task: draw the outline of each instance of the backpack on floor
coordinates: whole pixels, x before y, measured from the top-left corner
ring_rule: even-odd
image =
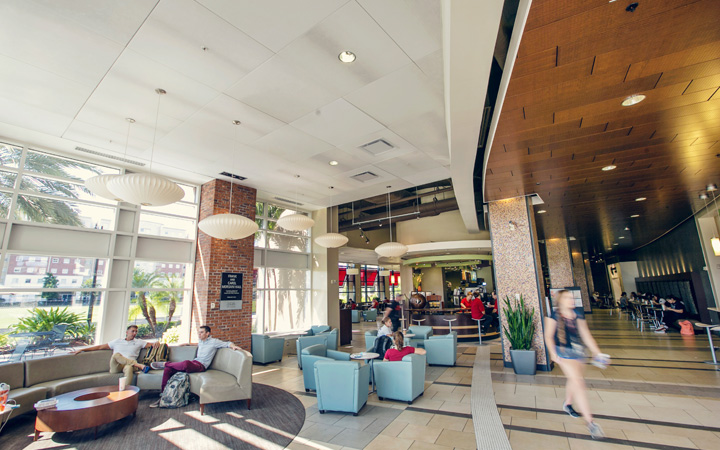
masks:
[[[685,320],[679,322],[680,328],[680,334],[683,335],[693,335],[695,334],[693,324],[689,321]]]
[[[142,362],[145,365],[149,365],[153,362],[164,362],[168,361],[169,355],[169,346],[166,344],[159,344],[157,347],[153,346],[146,352]]]
[[[190,388],[190,382],[189,375],[184,372],[178,372],[171,377],[161,395],[159,406],[161,408],[177,408],[186,406],[189,402]]]

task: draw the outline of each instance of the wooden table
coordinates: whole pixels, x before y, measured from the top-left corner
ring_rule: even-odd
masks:
[[[137,409],[140,389],[136,386],[129,386],[123,391],[118,391],[118,385],[85,389],[67,393],[54,397],[59,401],[55,407],[38,411],[35,426],[34,440],[37,441],[40,431],[59,432],[64,432],[90,428],[95,428],[95,435],[97,435],[97,427],[135,414]]]

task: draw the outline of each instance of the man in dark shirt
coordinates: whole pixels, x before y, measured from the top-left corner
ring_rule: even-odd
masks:
[[[398,301],[402,299],[402,294],[401,294],[391,301],[387,305],[384,312],[383,319],[387,317],[391,318],[392,324],[393,332],[400,330],[400,321],[401,307]]]
[[[671,295],[666,300],[664,304],[663,319],[664,325],[657,330],[667,330],[669,326],[675,327],[677,321],[687,317],[687,312],[684,303],[679,299]]]

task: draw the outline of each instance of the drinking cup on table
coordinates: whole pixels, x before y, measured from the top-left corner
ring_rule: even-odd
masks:
[[[126,388],[126,381],[125,377],[123,377],[119,379],[119,391],[124,391]]]

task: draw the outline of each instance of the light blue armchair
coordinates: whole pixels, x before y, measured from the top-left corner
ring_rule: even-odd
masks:
[[[356,310],[351,310],[351,321],[354,323],[359,323],[362,311],[355,309]]]
[[[312,336],[317,335],[321,333],[330,331],[331,327],[328,325],[315,325],[311,327],[311,328],[308,332],[307,336]]]
[[[352,361],[318,361],[314,364],[315,383],[317,387],[317,399],[319,412],[323,414],[327,411],[351,412],[356,417],[359,412],[368,401],[368,387],[370,379],[370,365],[361,365]]]
[[[425,355],[409,354],[404,357],[401,361],[375,362],[373,366],[378,398],[381,400],[386,399],[405,401],[410,405],[418,397],[424,393],[424,389],[426,362]]]
[[[314,366],[317,361],[350,361],[350,354],[348,353],[338,351],[330,350],[324,345],[320,344],[316,344],[307,347],[302,350],[301,356],[303,368],[303,379],[306,392],[312,390],[316,390],[316,386]]]
[[[253,356],[253,361],[262,364],[266,364],[272,362],[279,362],[282,360],[285,342],[284,338],[272,338],[266,335],[260,334],[251,334],[251,352]]]
[[[302,367],[302,352],[304,348],[314,345],[319,344],[327,347],[327,335],[320,335],[316,336],[307,336],[299,337],[296,342],[296,350],[298,361],[298,365],[300,369],[304,368]]]
[[[366,351],[370,352],[374,348],[376,339],[377,339],[378,330],[370,330],[365,332],[365,341]]]
[[[373,322],[377,321],[377,309],[369,309],[367,310],[362,312],[365,321]]]
[[[338,346],[338,330],[337,328],[317,334],[317,336],[326,336],[326,344],[329,349],[333,350],[337,350]]]
[[[427,361],[429,365],[455,366],[457,358],[457,332],[454,331],[446,335],[431,336],[425,343],[425,348],[427,352]]]
[[[426,341],[429,337],[433,336],[433,332],[432,327],[428,326],[419,326],[411,326],[408,328],[408,332],[416,335],[408,340],[408,345],[415,347],[424,347]]]

